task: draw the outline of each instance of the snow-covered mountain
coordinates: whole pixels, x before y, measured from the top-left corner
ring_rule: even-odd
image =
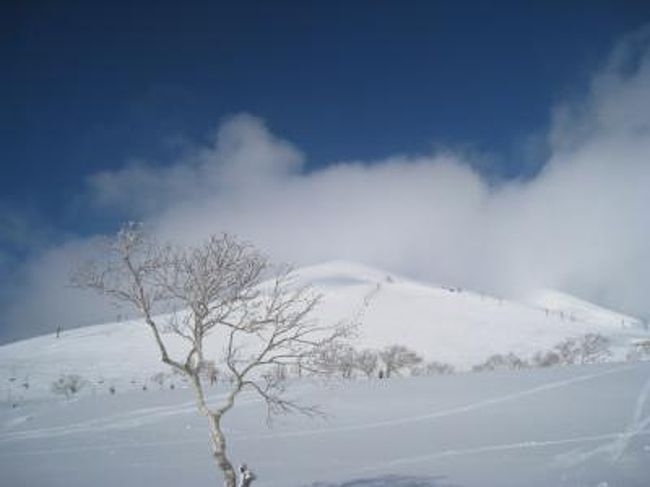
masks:
[[[641,321],[554,291],[544,291],[521,303],[488,296],[461,289],[418,282],[356,263],[336,261],[297,270],[302,281],[311,283],[324,297],[317,314],[322,323],[350,319],[359,323],[359,335],[354,346],[377,348],[392,344],[404,344],[428,359],[449,363],[458,368],[468,368],[493,354],[513,352],[524,357],[549,349],[564,339],[592,332],[604,335],[612,340],[615,358],[623,358],[631,342],[647,335]],[[66,330],[58,339],[52,334],[0,346],[0,380],[8,393],[34,397],[46,393],[52,381],[62,374],[75,373],[92,380],[94,384],[113,384],[121,388],[141,385],[157,372],[163,370],[147,327],[137,320]],[[208,345],[207,355],[218,355],[222,345],[214,338]],[[168,334],[172,351],[182,345]]]

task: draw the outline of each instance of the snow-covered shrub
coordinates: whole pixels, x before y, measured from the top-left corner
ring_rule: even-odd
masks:
[[[519,370],[528,366],[528,362],[511,352],[507,354],[495,354],[491,356],[483,363],[476,365],[471,369],[474,371],[484,371],[507,370]]]
[[[644,340],[633,343],[626,357],[628,361],[639,361],[650,360],[650,340]]]
[[[85,384],[85,382],[82,377],[76,374],[67,374],[61,376],[51,384],[51,391],[56,394],[65,395],[68,399],[80,391]]]
[[[356,357],[357,353],[355,349],[351,346],[347,345],[341,345],[337,347],[338,351],[337,358],[337,364],[338,370],[342,378],[349,379],[353,377],[355,369],[356,363]]]
[[[402,345],[392,345],[386,347],[378,353],[384,365],[386,378],[390,378],[393,373],[400,375],[402,371],[407,370],[412,371],[423,361],[422,357],[418,356],[416,352]]]
[[[377,351],[370,349],[365,349],[355,353],[355,368],[364,374],[369,378],[373,377],[377,370],[379,362],[379,355]]]
[[[424,373],[427,375],[441,375],[454,374],[455,370],[454,366],[450,364],[436,361],[433,361],[426,364],[424,368]]]
[[[524,359],[511,352],[506,355],[506,360],[508,365],[510,369],[517,370],[525,368],[529,366],[529,363]]]
[[[610,345],[611,343],[609,339],[599,334],[590,333],[583,336],[579,341],[580,349],[580,363],[585,364],[602,362],[611,356]]]
[[[326,372],[326,375],[334,376],[337,375],[348,380],[353,377],[356,366],[356,359],[357,353],[353,347],[345,344],[334,343],[320,350],[318,354],[317,367]]]
[[[560,364],[561,360],[560,355],[554,351],[547,351],[543,352],[538,350],[533,356],[531,360],[531,365],[535,367],[549,367],[554,366]]]
[[[610,346],[610,340],[602,335],[593,333],[589,333],[581,337],[575,338],[568,338],[554,347],[554,350],[558,355],[560,359],[559,364],[582,364],[595,363],[604,361],[611,355]]]
[[[334,346],[331,346],[324,348],[318,352],[318,364],[319,368],[325,371],[327,376],[332,376],[337,374],[338,368],[338,349]]]
[[[569,338],[557,344],[554,348],[555,353],[558,355],[560,364],[564,364],[568,365],[575,364],[579,362],[580,352],[580,346],[578,340],[574,338]]]

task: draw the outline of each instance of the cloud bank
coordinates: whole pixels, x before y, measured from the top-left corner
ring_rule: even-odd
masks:
[[[356,260],[429,281],[456,284],[502,295],[517,296],[539,287],[554,287],[638,315],[650,317],[650,220],[646,213],[650,207],[650,29],[645,29],[623,40],[593,79],[585,97],[554,108],[548,139],[551,156],[534,179],[491,184],[458,154],[450,151],[421,156],[393,155],[381,160],[336,162],[314,171],[305,171],[305,156],[297,146],[272,133],[262,119],[243,113],[224,120],[211,141],[196,147],[170,166],[134,162],[119,171],[97,173],[89,179],[87,198],[98,211],[116,211],[125,219],[141,219],[163,238],[191,244],[212,233],[225,231],[244,237],[277,260],[299,265],[333,259]],[[71,264],[92,249],[92,239],[73,239],[36,257],[23,268],[22,282],[4,313],[19,335],[52,330],[58,323],[77,324],[114,319],[116,311],[92,297],[64,287]]]

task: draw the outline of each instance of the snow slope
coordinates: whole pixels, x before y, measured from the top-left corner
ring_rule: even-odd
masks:
[[[616,359],[624,356],[631,341],[648,336],[639,321],[559,293],[548,292],[531,304],[513,302],[454,288],[421,283],[355,263],[337,261],[298,270],[301,281],[311,283],[325,297],[317,315],[322,322],[350,320],[360,323],[356,346],[378,348],[392,344],[406,344],[428,359],[447,362],[459,368],[468,368],[495,353],[514,352],[522,356],[530,356],[536,351],[549,349],[565,338],[592,332],[608,336],[615,345]],[[53,334],[0,346],[0,392],[6,398],[35,398],[49,395],[50,384],[62,374],[76,373],[91,381],[93,390],[104,391],[111,385],[119,389],[140,388],[155,373],[163,370],[147,327],[136,321],[93,326],[65,331],[58,340]],[[206,347],[207,354],[218,358],[222,345],[215,336]],[[178,351],[182,345],[173,335],[166,335],[171,351]]]
[[[522,356],[530,356],[536,351],[549,349],[565,338],[592,332],[610,337],[617,347],[617,358],[622,358],[630,340],[646,334],[640,321],[560,293],[547,294],[556,298],[552,313],[540,306],[540,300],[533,305],[509,301],[455,288],[421,283],[355,264],[343,262],[333,262],[300,270],[307,280],[313,282],[326,296],[323,314],[331,319],[341,319],[354,315],[361,324],[360,345],[378,347],[400,342],[414,349],[429,359],[447,362],[462,368],[478,363],[494,353],[506,353],[512,351]],[[576,311],[576,302],[581,304],[580,312]]]
[[[625,327],[638,327],[644,324],[634,317],[621,313],[612,311],[591,303],[567,294],[552,290],[544,289],[530,295],[524,302],[551,312],[562,318],[573,321],[577,320],[598,325],[610,326],[614,328]]]

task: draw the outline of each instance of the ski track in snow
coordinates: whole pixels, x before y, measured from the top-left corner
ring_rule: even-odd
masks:
[[[436,419],[464,413],[556,389],[599,378],[608,375],[632,370],[635,366],[623,366],[594,374],[588,374],[563,380],[550,382],[536,387],[462,406],[432,413],[359,425],[317,429],[275,434],[253,435],[236,435],[231,439],[241,441],[298,437],[382,428]],[[77,423],[72,425],[12,432],[0,436],[0,442],[5,443],[15,441],[48,438],[78,433],[106,431],[131,428],[160,421],[170,416],[195,412],[195,406],[191,401],[174,406],[164,406],[145,408],[104,418]],[[405,463],[415,463],[438,457],[522,448],[526,448],[612,439],[620,439],[626,432],[538,442],[531,441],[502,445],[493,445],[457,450],[451,450],[397,460],[382,466]],[[91,450],[109,451],[124,448],[143,448],[164,445],[190,444],[208,441],[203,438],[193,439],[146,442],[128,442],[90,446],[55,448],[17,452],[8,452],[2,456],[51,454]],[[260,400],[252,398],[239,404],[250,404]],[[636,432],[640,435],[648,433]],[[370,471],[376,467],[369,467]]]
[[[251,439],[270,439],[307,436],[334,433],[364,430],[378,428],[396,426],[436,419],[453,415],[465,413],[547,391],[568,386],[602,377],[608,375],[633,370],[635,366],[623,366],[594,374],[589,374],[558,381],[551,382],[532,388],[458,407],[427,414],[410,416],[401,418],[357,425],[315,429],[304,431],[262,435],[237,438],[246,440]]]
[[[621,460],[625,451],[629,446],[631,441],[636,437],[647,435],[646,429],[650,424],[650,413],[644,417],[643,414],[644,409],[650,397],[650,379],[644,385],[638,395],[633,416],[630,423],[624,432],[612,439],[612,441],[588,451],[575,450],[565,454],[558,458],[558,462],[563,465],[570,466],[577,465],[597,456],[607,455],[612,462],[617,462]]]
[[[650,396],[650,380],[648,380],[642,388],[638,396],[632,420],[625,433],[616,444],[616,447],[613,452],[613,459],[616,461],[620,460],[625,450],[634,436],[638,436],[639,432],[645,429],[650,422],[650,414],[644,418],[643,414],[644,408],[647,403]]]
[[[135,410],[81,422],[54,427],[15,431],[0,435],[0,443],[15,441],[49,438],[87,432],[102,432],[129,429],[156,423],[172,416],[197,413],[195,402],[189,401],[173,406],[161,406],[140,408]],[[260,402],[260,399],[246,397],[242,400],[238,401],[238,405],[243,405]],[[207,399],[212,400],[226,397],[224,394]]]
[[[438,459],[448,457],[513,450],[517,450],[565,445],[569,444],[595,442],[610,440],[617,440],[625,436],[627,432],[619,432],[607,434],[591,435],[553,440],[535,441],[535,440],[504,444],[494,444],[462,449],[450,449],[421,455],[406,457],[389,461],[385,461],[380,464],[363,468],[355,471],[355,473],[359,473],[383,470],[387,467],[391,467],[424,462]],[[650,436],[650,431],[645,430],[641,432],[637,432],[637,436]]]
[[[202,443],[208,444],[209,440],[207,436],[204,438],[200,438],[181,440],[177,439],[173,440],[139,441],[107,443],[99,445],[89,445],[40,449],[25,451],[3,453],[0,457],[27,456],[49,455],[59,453],[72,453],[90,451],[105,451],[111,453],[119,450],[128,449],[154,448],[167,445],[173,446]]]

